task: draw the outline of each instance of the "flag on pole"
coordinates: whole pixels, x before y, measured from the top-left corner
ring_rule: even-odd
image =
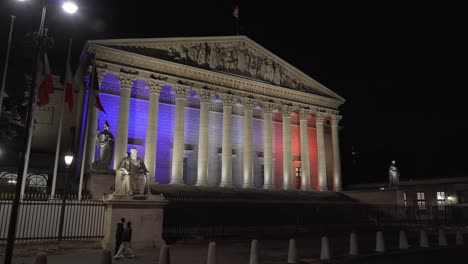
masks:
[[[68,108],[71,113],[73,106],[73,81],[71,68],[70,63],[68,60],[67,63],[65,77],[65,101],[68,105]]]
[[[50,69],[48,57],[46,53],[44,53],[43,59],[44,60],[39,62],[37,75],[38,77],[39,90],[38,91],[38,104],[41,105],[47,105],[49,102],[49,94],[53,93],[54,92],[52,75]]]
[[[93,56],[93,75],[91,78],[93,81],[92,85],[92,89],[96,91],[95,103],[95,107],[104,113],[107,114],[101,102],[99,92],[100,88],[99,83],[99,77],[97,73],[97,69],[96,65],[95,56]]]

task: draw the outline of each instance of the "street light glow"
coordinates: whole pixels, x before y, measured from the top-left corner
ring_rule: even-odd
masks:
[[[62,6],[63,10],[68,13],[70,14],[74,14],[78,9],[78,6],[72,1],[65,1]]]
[[[74,158],[73,153],[69,152],[65,155],[64,160],[65,158],[65,162],[68,168],[70,166]]]

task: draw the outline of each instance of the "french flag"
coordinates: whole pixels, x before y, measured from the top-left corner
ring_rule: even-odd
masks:
[[[45,105],[49,104],[49,94],[53,93],[54,92],[52,75],[50,69],[48,57],[46,53],[44,53],[43,61],[39,62],[37,75],[35,75],[39,77],[37,79],[39,84],[38,97],[38,104],[42,106]]]

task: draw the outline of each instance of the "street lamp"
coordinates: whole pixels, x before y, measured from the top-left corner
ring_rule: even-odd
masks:
[[[64,157],[64,159],[66,166],[67,173],[66,174],[66,178],[64,182],[65,186],[64,187],[64,192],[62,196],[62,200],[61,211],[59,227],[58,240],[61,241],[63,236],[63,230],[65,211],[66,203],[66,199],[68,195],[69,191],[69,170],[70,166],[73,162],[74,156],[72,152],[67,152]]]
[[[69,152],[67,152],[64,157],[65,163],[67,167],[67,169],[69,169],[71,164],[73,161],[74,157],[73,153]]]
[[[19,161],[18,168],[16,188],[10,216],[6,248],[5,253],[4,264],[11,264],[12,262],[13,251],[15,239],[15,235],[17,223],[19,202],[22,191],[22,188],[25,169],[29,163],[29,154],[32,138],[32,123],[34,111],[32,110],[37,97],[37,87],[36,83],[37,81],[36,74],[38,65],[36,64],[40,61],[41,55],[44,51],[49,41],[48,39],[47,32],[44,27],[45,18],[47,7],[47,1],[44,0],[42,10],[41,20],[38,32],[33,34],[34,48],[34,56],[32,76],[32,81],[29,90],[29,94],[24,132],[23,144]],[[77,11],[77,7],[74,8],[69,4],[67,9]],[[22,0],[17,0],[22,2]]]
[[[70,14],[74,14],[78,9],[78,6],[74,3],[76,2],[70,1],[65,1],[62,6],[63,10],[68,13]]]

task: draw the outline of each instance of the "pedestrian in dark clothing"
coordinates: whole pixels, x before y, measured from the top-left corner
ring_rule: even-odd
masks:
[[[115,255],[114,258],[120,258],[124,257],[123,253],[128,250],[130,253],[130,258],[134,258],[135,256],[130,244],[131,244],[132,233],[131,222],[127,222],[127,225],[125,229],[124,230],[122,238],[122,243],[118,251]]]
[[[125,218],[121,218],[121,220],[118,224],[117,222],[116,235],[115,253],[116,255],[122,243],[122,239],[124,231],[124,228]]]

